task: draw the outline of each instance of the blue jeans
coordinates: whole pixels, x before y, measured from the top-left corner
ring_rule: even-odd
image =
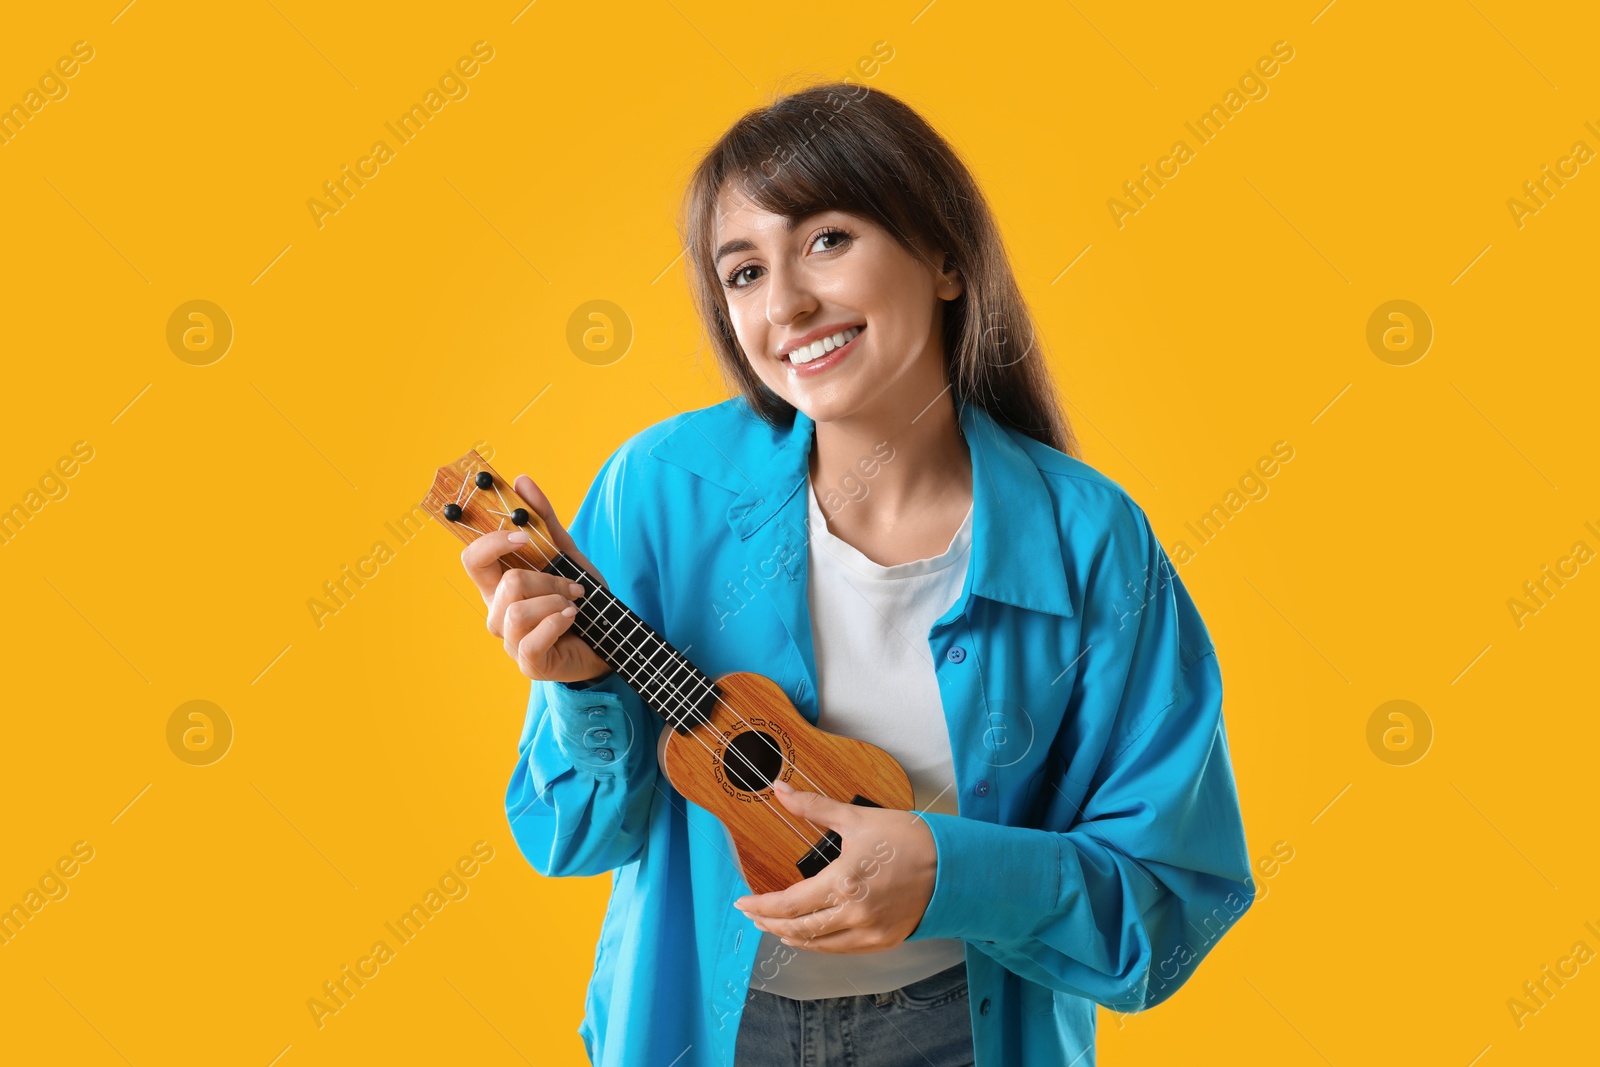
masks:
[[[919,1067],[972,1067],[975,1057],[968,998],[966,967],[964,961],[945,971],[886,993],[798,1001],[750,988],[736,1038],[735,1067]]]

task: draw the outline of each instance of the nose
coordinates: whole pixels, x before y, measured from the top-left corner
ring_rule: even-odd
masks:
[[[770,324],[785,327],[816,310],[818,303],[805,281],[803,273],[780,265],[776,265],[771,268],[767,281],[767,316]]]

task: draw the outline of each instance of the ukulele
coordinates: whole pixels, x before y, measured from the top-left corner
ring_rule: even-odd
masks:
[[[802,716],[775,681],[753,672],[735,672],[711,679],[556,545],[541,517],[473,450],[454,463],[438,469],[422,507],[466,543],[510,525],[523,529],[531,539],[500,558],[503,567],[545,571],[581,584],[585,588],[569,631],[578,634],[670,729],[661,763],[667,778],[680,794],[716,815],[731,836],[742,875],[756,894],[778,891],[819,872],[841,854],[840,835],[788,811],[770,788],[774,780],[860,805],[910,810],[914,795],[906,772],[890,754],[869,743],[819,730]]]

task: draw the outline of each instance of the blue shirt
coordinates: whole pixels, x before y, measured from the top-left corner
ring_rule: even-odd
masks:
[[[1118,484],[1087,465],[998,422],[977,404],[961,404],[959,418],[972,460],[974,502],[970,568],[960,595],[927,633],[953,752],[959,815],[923,812],[939,853],[933,896],[911,937],[964,939],[976,1065],[1094,1064],[1095,1004],[1129,1013],[1169,998],[1255,899],[1221,707],[1221,677],[1209,633],[1143,511]],[[512,833],[525,858],[544,876],[613,874],[579,1032],[596,1067],[731,1067],[742,1009],[755,967],[760,931],[731,904],[749,891],[721,821],[674,790],[656,762],[662,722],[614,672],[589,688],[534,681],[506,802]],[[711,677],[747,670],[773,678],[814,725],[817,683],[807,596],[807,471],[815,424],[804,412],[774,429],[738,397],[662,421],[633,436],[605,461],[568,528],[614,593]]]

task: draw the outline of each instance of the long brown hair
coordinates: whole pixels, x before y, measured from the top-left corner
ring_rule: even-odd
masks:
[[[724,378],[762,418],[775,425],[789,425],[796,410],[759,380],[738,344],[713,258],[718,196],[728,182],[759,208],[795,220],[826,210],[839,210],[876,222],[917,258],[926,259],[926,249],[946,250],[949,258],[938,269],[954,264],[964,283],[962,295],[945,303],[942,323],[947,375],[958,411],[962,402],[978,403],[995,419],[1069,455],[1081,458],[1077,440],[1056,392],[1035,325],[1013,273],[990,208],[970,172],[951,147],[916,111],[894,96],[861,84],[824,83],[785,95],[742,116],[702,158],[686,189],[680,226],[692,291]]]

